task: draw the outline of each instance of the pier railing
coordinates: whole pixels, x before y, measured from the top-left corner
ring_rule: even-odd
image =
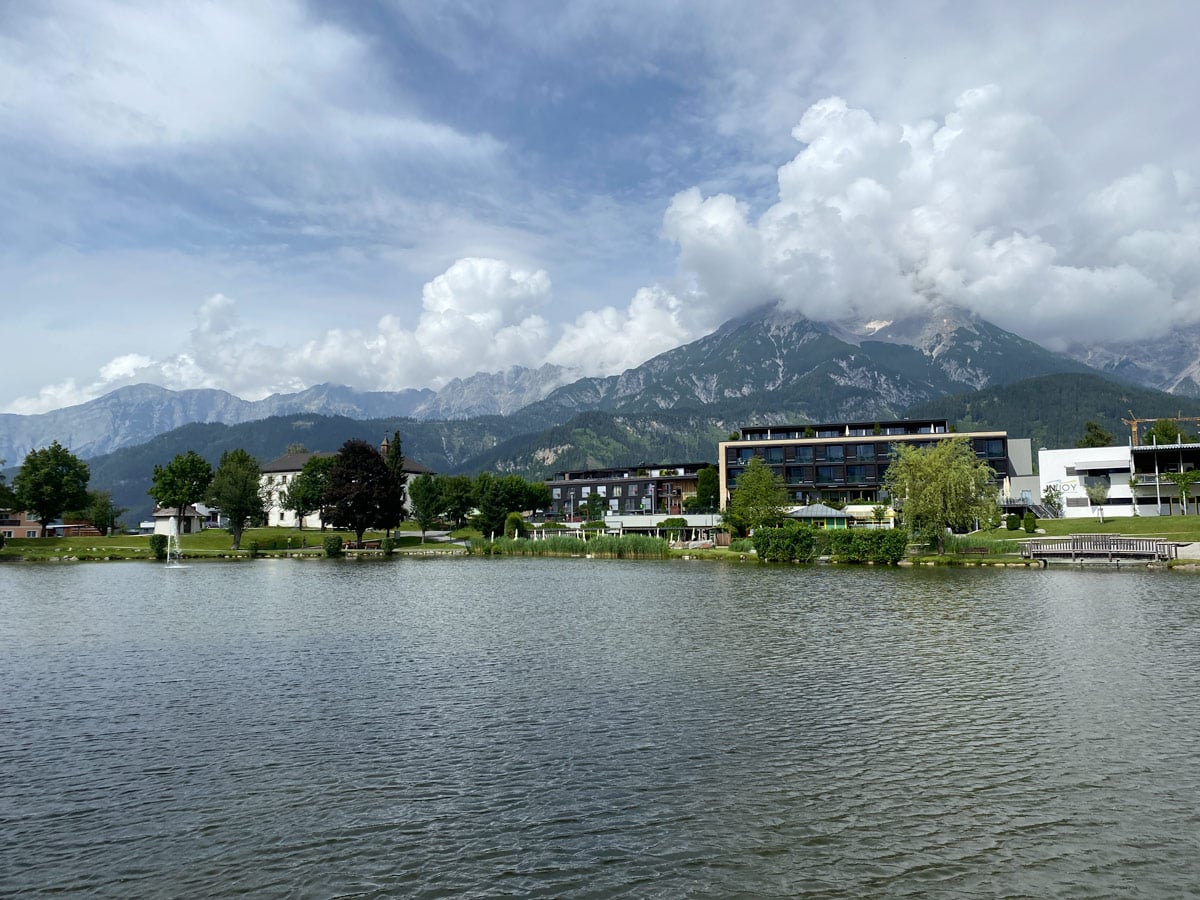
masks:
[[[1113,562],[1124,560],[1174,560],[1177,556],[1177,545],[1169,541],[1153,538],[1130,537],[1108,534],[1075,534],[1065,538],[1053,538],[1035,539],[1023,542],[1021,546],[1021,557],[1031,559],[1107,560]]]

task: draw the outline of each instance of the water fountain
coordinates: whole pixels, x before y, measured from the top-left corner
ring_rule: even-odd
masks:
[[[178,522],[176,516],[171,516],[168,525],[166,566],[169,568],[187,568],[187,566],[181,563],[181,552],[179,536]]]

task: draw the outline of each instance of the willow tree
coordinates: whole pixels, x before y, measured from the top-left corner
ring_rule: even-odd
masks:
[[[891,499],[893,508],[900,512],[910,530],[936,541],[938,554],[944,554],[946,529],[968,529],[978,522],[990,522],[997,507],[994,470],[976,455],[966,436],[941,440],[928,447],[898,444],[893,447],[890,462],[882,483]]]

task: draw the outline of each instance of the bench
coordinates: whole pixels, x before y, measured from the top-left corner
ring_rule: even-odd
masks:
[[[990,554],[990,548],[982,546],[978,546],[974,547],[969,547],[960,549],[957,551],[959,555],[968,556],[986,556]]]

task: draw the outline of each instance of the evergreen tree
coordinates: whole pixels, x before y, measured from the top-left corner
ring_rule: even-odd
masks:
[[[1095,421],[1089,420],[1085,424],[1084,436],[1076,443],[1076,448],[1088,448],[1114,446],[1114,436]]]
[[[68,509],[77,509],[87,504],[87,487],[90,476],[88,465],[54,441],[48,448],[31,451],[26,457],[13,481],[15,505],[29,513],[40,523],[43,537],[50,522],[59,517]]]
[[[697,471],[697,487],[695,508],[700,512],[712,512],[717,510],[720,505],[719,472],[715,466],[706,466]]]
[[[265,518],[265,505],[260,489],[260,468],[257,460],[243,449],[236,449],[224,453],[213,476],[208,492],[209,503],[218,509],[229,520],[229,528],[233,538],[233,549],[239,550],[243,532],[247,525],[259,523]]]
[[[399,431],[394,431],[391,441],[386,441],[386,451],[384,458],[391,477],[391,494],[385,516],[386,522],[384,526],[390,536],[391,529],[397,526],[406,516],[405,502],[407,474],[404,470],[405,460]]]

